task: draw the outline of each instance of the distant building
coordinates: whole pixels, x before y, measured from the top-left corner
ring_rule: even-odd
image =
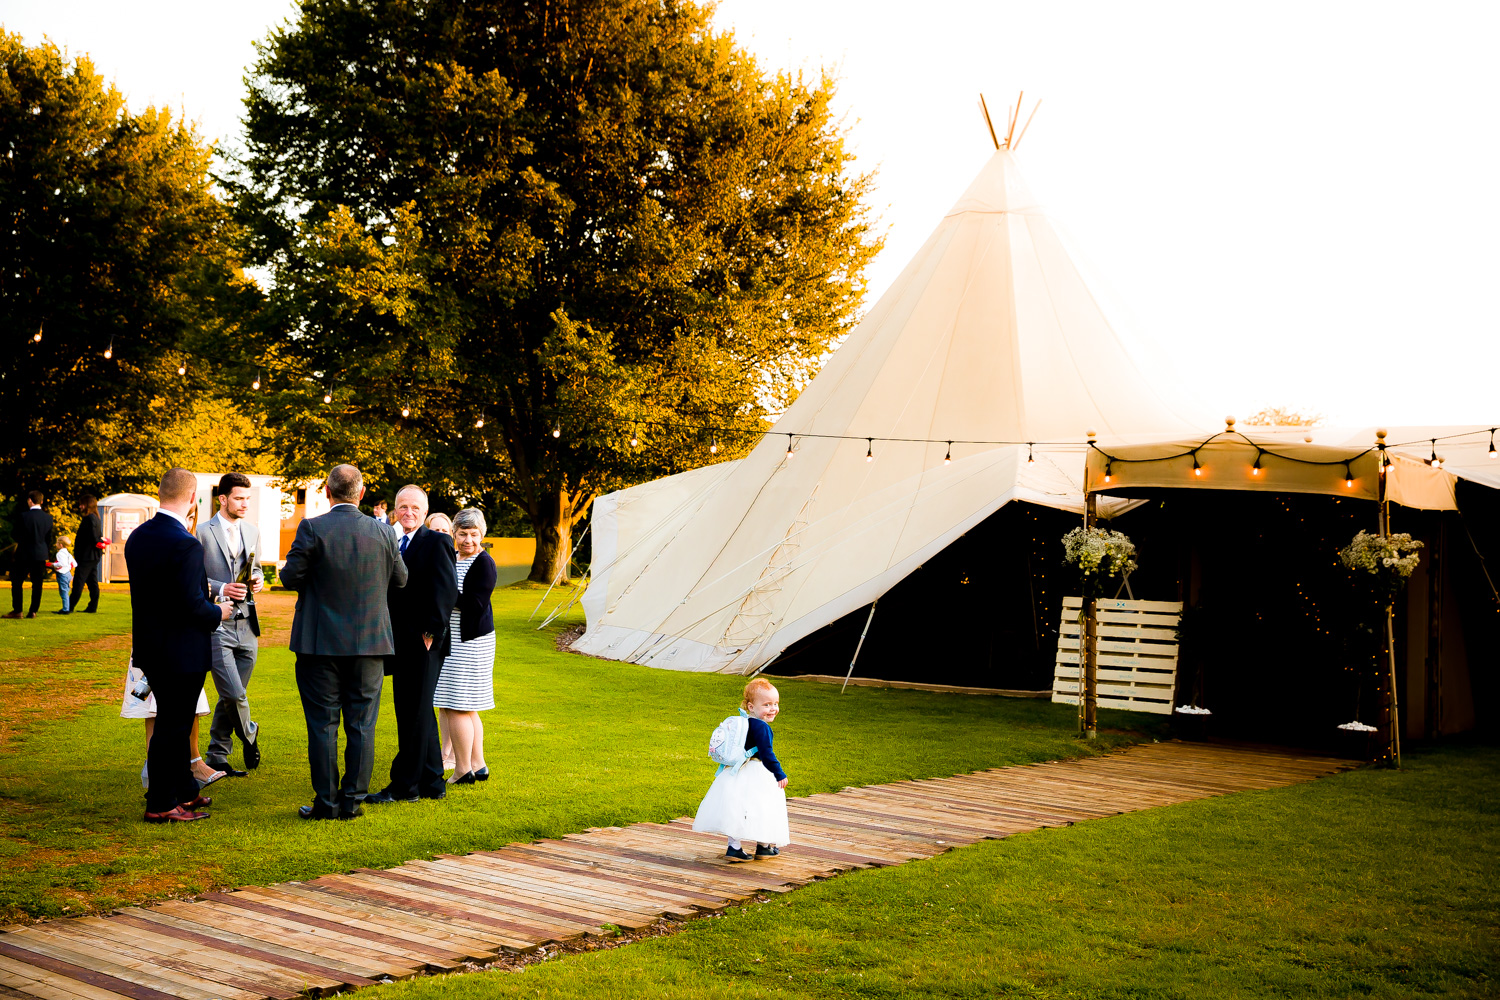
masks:
[[[319,478],[286,490],[273,485],[276,477],[265,475],[250,475],[251,498],[246,520],[260,528],[263,549],[257,555],[261,564],[278,566],[283,562],[302,519],[327,512],[330,505],[322,489],[323,481]],[[158,506],[156,498],[138,494],[116,494],[101,500],[99,505],[104,537],[109,543],[101,565],[101,578],[106,581],[126,581],[129,574],[123,555],[124,543],[134,529],[155,514]],[[198,523],[202,524],[218,512],[217,487],[223,472],[197,472]]]

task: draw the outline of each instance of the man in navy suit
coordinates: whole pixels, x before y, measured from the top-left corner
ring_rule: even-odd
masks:
[[[28,508],[23,514],[15,532],[17,547],[12,575],[13,611],[3,617],[21,619],[23,602],[22,596],[24,583],[29,578],[33,584],[29,611],[24,617],[31,619],[36,618],[40,606],[46,565],[52,554],[51,540],[54,530],[53,519],[42,507],[43,493],[33,490],[27,496]]]
[[[157,714],[147,756],[149,782],[145,820],[154,823],[182,822],[206,819],[211,799],[201,796],[182,746],[189,742],[197,701],[211,662],[213,632],[234,614],[233,604],[214,605],[210,600],[202,546],[187,527],[186,515],[196,501],[196,479],[190,471],[174,467],[160,479],[158,514],[132,532],[124,547],[130,574],[134,664],[142,670],[156,698]]]
[[[450,642],[450,617],[457,601],[456,554],[450,537],[424,527],[429,498],[419,486],[407,485],[396,496],[396,519],[401,532],[396,544],[408,574],[405,587],[391,586],[388,596],[394,651],[386,660],[386,671],[392,678],[393,702],[397,718],[398,751],[390,770],[390,781],[385,789],[365,799],[370,805],[415,801],[419,798],[442,799],[446,794],[440,743],[433,702],[435,689]]]

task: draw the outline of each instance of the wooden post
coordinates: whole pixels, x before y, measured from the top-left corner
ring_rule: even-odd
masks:
[[[1084,626],[1081,636],[1082,661],[1084,680],[1083,719],[1083,730],[1085,739],[1097,739],[1097,686],[1098,620],[1097,597],[1086,595],[1083,602]],[[1085,527],[1094,528],[1097,518],[1097,508],[1096,493],[1090,492],[1086,495],[1085,514]]]
[[[1394,602],[1385,605],[1383,642],[1387,661],[1387,669],[1381,672],[1381,680],[1378,686],[1379,714],[1378,721],[1380,744],[1385,747],[1387,761],[1393,766],[1400,767],[1400,725],[1394,633]],[[1388,493],[1388,480],[1394,466],[1386,464],[1387,460],[1385,440],[1386,432],[1382,429],[1376,431],[1379,466],[1378,471],[1378,520],[1379,534],[1384,538],[1391,533]]]

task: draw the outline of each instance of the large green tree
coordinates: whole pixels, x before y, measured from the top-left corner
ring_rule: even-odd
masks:
[[[214,196],[208,172],[211,149],[187,123],[155,108],[132,114],[117,90],[103,81],[85,56],[69,60],[51,43],[27,47],[20,36],[0,30],[0,334],[0,408],[6,427],[0,438],[0,493],[9,498],[36,487],[56,498],[85,489],[137,489],[155,482],[182,422],[201,398],[206,372],[192,362],[187,376],[178,375],[183,342],[222,327],[225,305],[256,294],[230,264],[224,229],[231,221],[223,204]]]
[[[356,460],[378,482],[413,476],[459,498],[512,501],[528,514],[539,538],[532,579],[548,580],[568,564],[571,528],[599,492],[743,451],[853,321],[863,298],[863,269],[878,248],[862,204],[870,178],[851,174],[840,127],[829,111],[832,82],[766,74],[729,36],[713,32],[707,8],[682,0],[303,0],[295,23],[271,33],[249,78],[246,149],[232,186],[258,258],[275,278],[254,355],[273,372],[259,394],[276,428],[284,473],[311,473],[335,460]]]

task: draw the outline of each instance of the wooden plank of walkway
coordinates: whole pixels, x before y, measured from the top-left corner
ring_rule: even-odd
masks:
[[[1355,766],[1352,762],[1267,747],[1175,743],[1140,745],[1119,753],[822,793],[787,800],[793,841],[778,857],[737,865],[723,858],[723,838],[694,833],[689,820],[611,828],[462,856],[444,855],[382,871],[365,869],[294,883],[211,893],[199,898],[117,911],[114,915],[49,921],[0,932],[0,996],[50,1000],[294,1000],[301,995],[322,996],[428,972],[449,971],[551,943],[607,933],[604,925],[637,929],[664,918],[714,912],[759,894],[782,892],[844,871],[904,863],[989,838],[1242,791],[1272,788],[1309,780]]]

